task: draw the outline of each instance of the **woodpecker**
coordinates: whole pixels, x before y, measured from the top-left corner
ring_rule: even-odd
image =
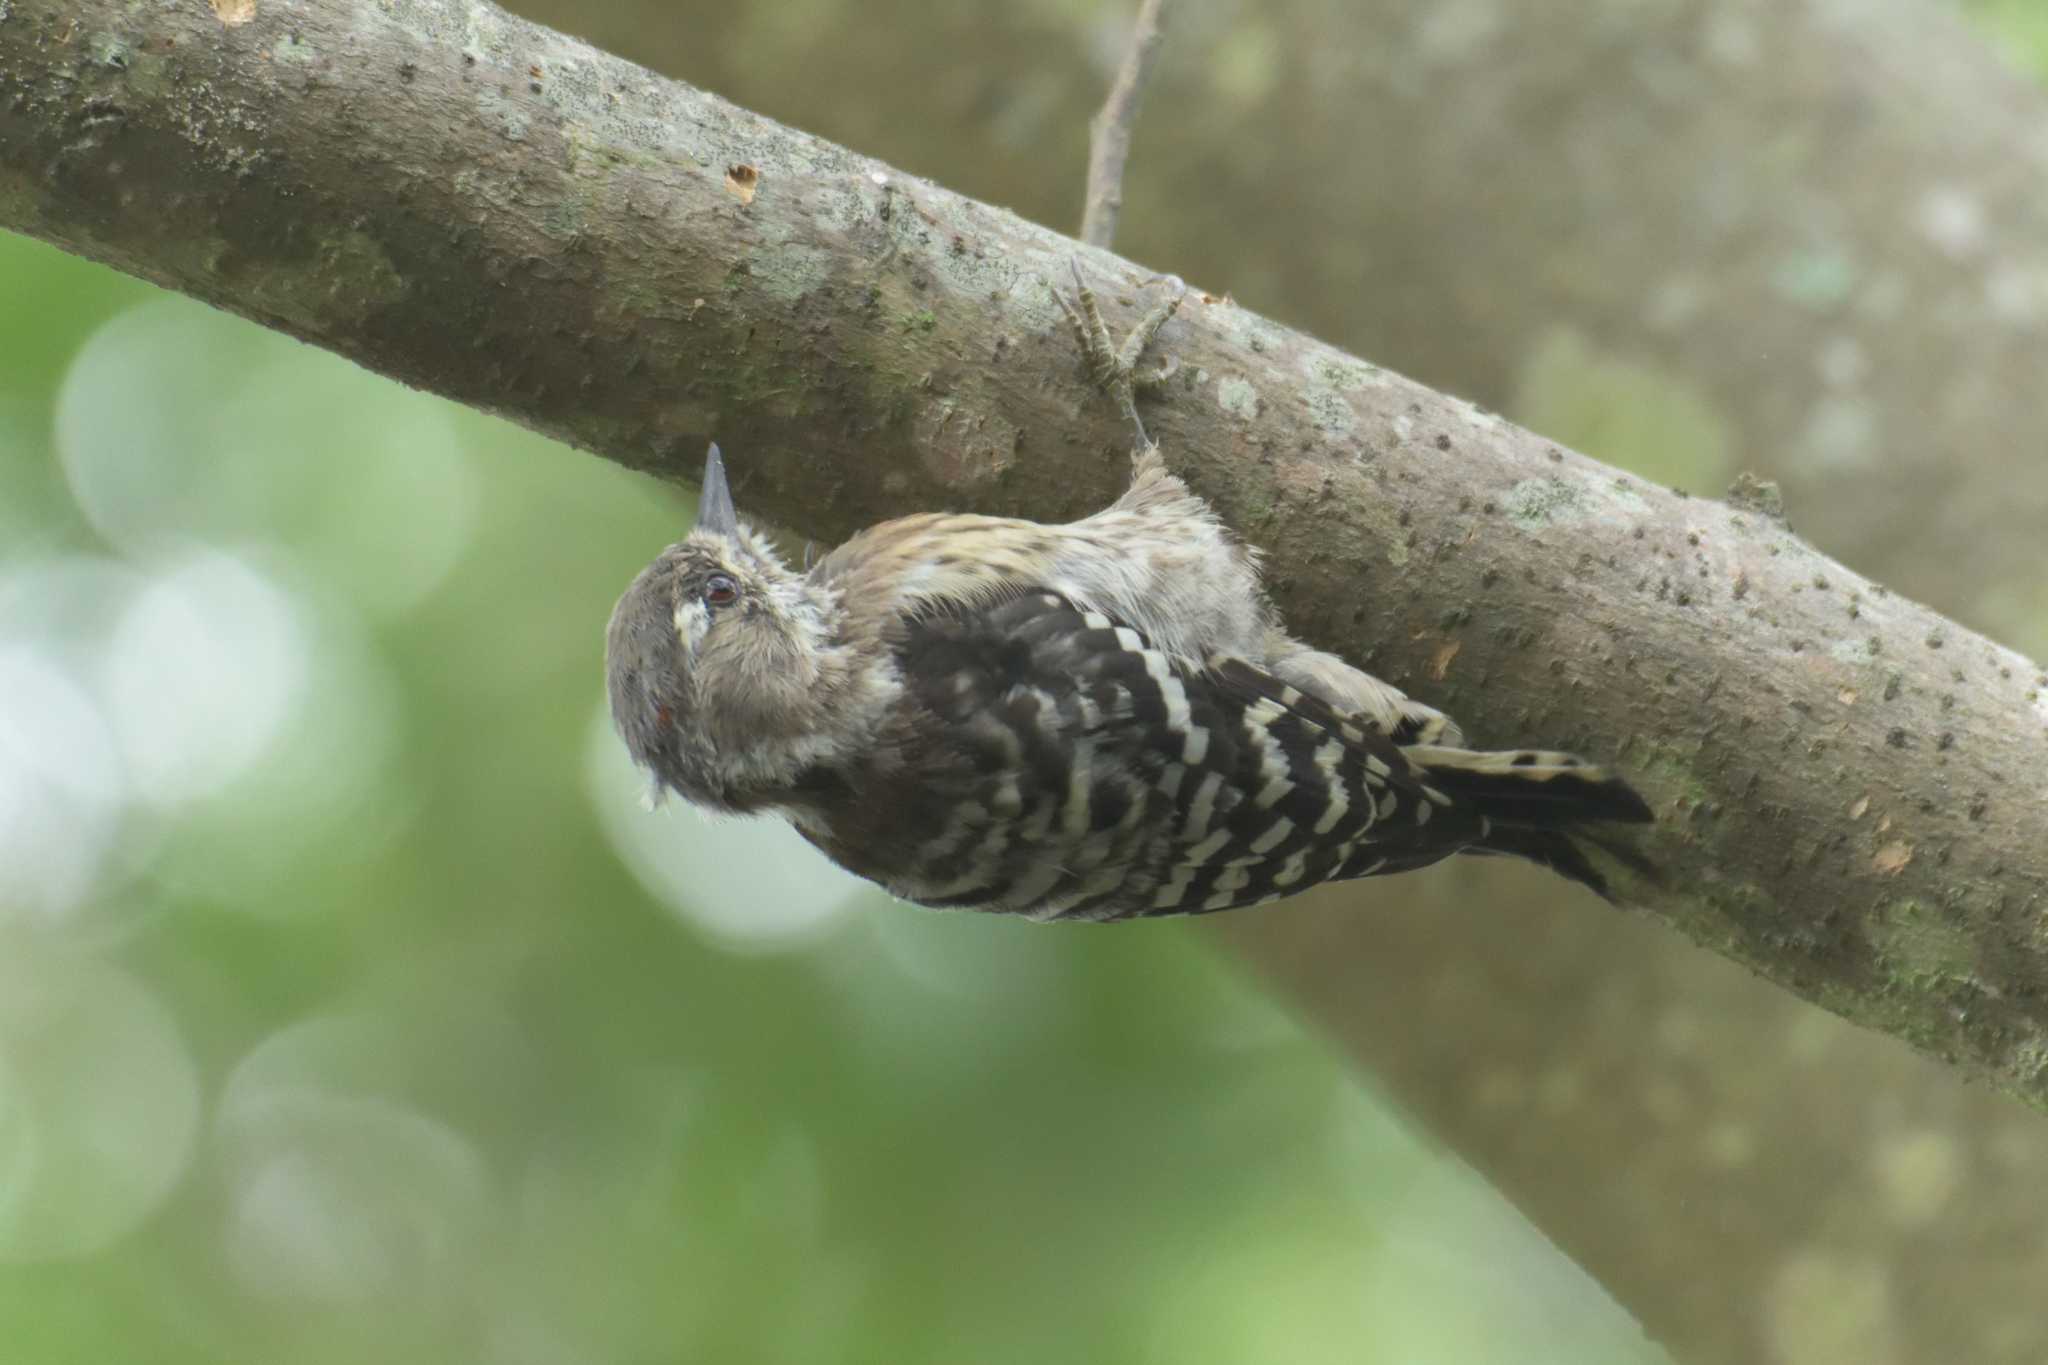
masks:
[[[1097,381],[1116,396],[1139,431],[1128,491],[1102,511],[1068,524],[935,512],[876,524],[800,571],[738,517],[719,447],[709,448],[697,524],[634,579],[614,610],[607,636],[609,699],[617,732],[655,787],[714,812],[781,816],[841,866],[914,903],[1094,922],[1215,911],[1268,902],[1325,883],[1421,868],[1457,852],[1524,856],[1612,898],[1606,880],[1583,851],[1589,841],[1646,872],[1641,855],[1583,825],[1651,820],[1651,810],[1623,779],[1570,753],[1469,750],[1450,717],[1287,632],[1260,585],[1259,559],[1167,465],[1137,419],[1138,359],[1181,299],[1176,292],[1115,347],[1078,272],[1076,302],[1060,297]]]

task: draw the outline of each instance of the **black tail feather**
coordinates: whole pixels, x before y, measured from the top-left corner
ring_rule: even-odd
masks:
[[[1655,887],[1665,885],[1661,873],[1647,857],[1624,838],[1597,834],[1583,829],[1569,833],[1562,830],[1496,825],[1483,843],[1465,848],[1467,854],[1517,856],[1536,863],[1589,888],[1611,904],[1620,904],[1605,875],[1596,868],[1586,854],[1586,846],[1593,847]]]
[[[1569,754],[1538,751],[1485,752],[1418,746],[1405,751],[1425,769],[1428,780],[1456,802],[1468,804],[1488,820],[1488,834],[1466,852],[1519,856],[1586,886],[1613,904],[1615,899],[1606,877],[1587,857],[1589,846],[1652,883],[1659,880],[1653,865],[1625,835],[1584,828],[1596,822],[1650,823],[1655,817],[1644,799],[1621,778]]]

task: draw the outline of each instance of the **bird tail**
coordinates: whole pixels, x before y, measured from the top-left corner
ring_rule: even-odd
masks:
[[[1586,855],[1589,845],[1641,876],[1656,882],[1655,868],[1643,854],[1618,833],[1582,828],[1594,823],[1650,823],[1655,817],[1643,798],[1620,777],[1579,757],[1561,752],[1522,750],[1485,752],[1422,744],[1406,748],[1403,753],[1424,770],[1431,784],[1486,818],[1486,834],[1465,852],[1517,856],[1538,863],[1613,900],[1607,880]]]

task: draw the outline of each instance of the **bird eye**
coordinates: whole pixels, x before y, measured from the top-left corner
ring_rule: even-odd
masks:
[[[709,607],[720,608],[730,606],[737,600],[739,594],[737,585],[731,577],[721,574],[710,576],[706,581],[703,592],[703,600]]]

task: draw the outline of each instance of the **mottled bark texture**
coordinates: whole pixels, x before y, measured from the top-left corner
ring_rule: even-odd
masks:
[[[949,504],[1064,516],[1109,495],[1122,473],[1114,412],[1087,392],[1043,288],[1067,248],[1058,238],[476,6],[168,6],[17,0],[0,20],[0,219],[637,465],[684,474],[712,429],[748,454],[747,505],[821,535],[906,507]],[[2022,662],[1928,616],[1820,560],[1756,512],[1672,498],[1228,306],[1207,305],[1168,331],[1189,383],[1151,416],[1195,482],[1274,555],[1281,599],[1298,626],[1458,709],[1481,738],[1571,741],[1634,765],[1669,817],[1658,851],[1675,871],[1669,914],[1776,977],[2042,1098],[2039,816],[2043,705]],[[1661,334],[1702,392],[1710,454],[1777,431],[1809,357],[1834,381],[1871,375],[1869,348],[1818,347],[1829,327],[1947,366],[1897,321],[1920,264],[2025,216],[2034,176],[1968,174],[2037,143],[2038,108],[1942,31],[1897,33],[1905,8],[1789,5],[1790,33],[1763,7],[1628,6],[1677,36],[1661,48],[1619,18],[1563,57],[1510,6],[1431,5],[1294,67],[1284,29],[1315,10],[1274,7],[1252,44],[1217,46],[1217,88],[1321,113],[1242,159],[1189,140],[1153,167],[1141,138],[1130,201],[1150,174],[1176,177],[1179,217],[1225,216],[1277,234],[1312,268],[1344,255],[1319,304],[1388,331],[1375,353],[1429,374],[1463,363],[1459,328],[1519,339],[1524,357],[1460,384],[1500,403],[1555,371],[1606,376],[1621,338]],[[1646,938],[1594,908],[1560,923],[1579,936],[1531,994],[1548,999],[1510,1062],[1407,1080],[1463,1146],[1669,1340],[1726,1346],[1702,1321],[1758,1317],[1755,1285],[1721,1293],[1706,1237],[1639,1239],[1557,1213],[1572,1186],[1524,1187],[1512,1135],[1534,1133],[1575,1164],[1585,1205],[1643,1225],[1688,1215],[1673,1195],[1715,1188],[1622,1142],[1571,1154],[1572,1123],[1605,1112],[1612,1058],[1685,1089],[1691,1077],[1626,1008],[1659,978],[1608,946]],[[1363,1049],[1376,963],[1433,983],[1438,1013],[1400,1019],[1419,1039],[1460,1014],[1460,963],[1417,969],[1433,945],[1356,915],[1341,948],[1276,957]],[[1787,134],[1786,107],[1816,112],[1764,168],[1707,160],[1705,177],[1749,211],[1705,215],[1723,236],[1672,252],[1690,178],[1668,174],[1673,129],[1694,113],[1701,156],[1759,129]],[[1786,1301],[1867,1302],[1910,1320],[1892,1255],[1826,1256],[1829,1226],[1811,1226],[1813,1254],[1779,1241],[1772,1285]],[[1309,166],[1305,144],[1332,154],[1331,90],[1373,88],[1379,62],[1434,62],[1384,79],[1417,126]],[[1752,297],[1725,288],[1772,248],[1780,207],[1861,247],[1846,295],[1836,254],[1793,258]],[[1892,165],[2001,201],[1870,191],[1888,211],[1865,244],[1851,170]],[[1704,1119],[1687,1136],[1719,1135],[1744,1220],[1796,1232],[1744,1176],[1775,1159]],[[1819,429],[1889,435],[1883,404],[1917,372],[1903,361],[1857,383],[1862,413]],[[1262,183],[1286,188],[1294,226],[1324,193],[1338,253],[1279,231]],[[1521,128],[1547,113],[1578,135],[1548,191]],[[1779,42],[1824,73],[1809,101],[1789,66],[1754,99],[1725,52],[1776,72]],[[1618,286],[1677,254],[1696,263],[1694,287],[1635,295]],[[1941,1171],[1980,1154],[1901,1141],[1883,1171]],[[1940,78],[1987,145],[1941,133],[1924,102]],[[1278,946],[1330,920],[1279,913],[1237,932]],[[1984,1341],[2022,1341],[2038,1312],[2006,1298]],[[1405,355],[1393,332],[1429,314],[1428,353]],[[2009,409],[1956,400],[1946,433]],[[1927,495],[1883,445],[1857,457]],[[1690,1095],[1732,1106],[1770,1107],[1735,1085]],[[1676,71],[1652,137],[1639,103]],[[1574,243],[1527,280],[1533,242]],[[1615,1206],[1590,1197],[1603,1183],[1652,1192]],[[1590,959],[1623,986],[1583,991]],[[2025,268],[1989,294],[2014,310]],[[1462,946],[1513,942],[1497,922]],[[1597,113],[1622,133],[1604,159]],[[1700,1009],[1709,1036],[1742,1026]],[[1255,271],[1222,281],[1265,296]]]

